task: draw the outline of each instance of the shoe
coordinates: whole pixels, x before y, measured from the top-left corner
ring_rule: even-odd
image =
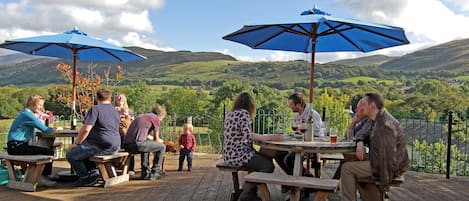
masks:
[[[41,175],[40,179],[39,180],[39,186],[44,187],[50,187],[54,186],[57,182],[53,181],[50,180],[47,176]]]
[[[128,175],[131,176],[135,175],[135,172],[133,171],[128,171]]]
[[[73,185],[76,187],[87,187],[92,186],[96,184],[99,178],[99,175],[97,174],[93,174],[88,176],[79,178]]]
[[[159,173],[151,173],[149,177],[149,180],[158,180],[164,178],[165,176]]]
[[[188,168],[188,171],[191,172],[192,168]]]
[[[179,167],[177,171],[182,171],[182,170],[181,166],[180,169]]]

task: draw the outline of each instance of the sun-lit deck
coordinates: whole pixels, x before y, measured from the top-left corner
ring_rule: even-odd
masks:
[[[191,200],[196,201],[202,200],[211,201],[229,201],[232,186],[231,181],[231,174],[228,172],[220,172],[215,168],[215,164],[221,160],[221,155],[202,155],[196,154],[194,161],[194,167],[192,172],[183,171],[181,172],[176,171],[177,167],[177,155],[170,156],[166,161],[166,165],[168,172],[168,176],[162,180],[150,181],[134,180],[108,188],[102,188],[102,186],[74,188],[70,187],[70,183],[58,183],[55,187],[45,188],[39,188],[37,192],[25,192],[9,189],[3,186],[0,187],[0,200],[20,200],[29,201],[52,200],[78,200],[82,201],[109,200],[123,200],[127,201],[134,200],[179,201],[187,201]],[[405,183],[398,188],[392,188],[389,194],[391,200],[401,201],[452,200],[467,200],[469,193],[466,188],[469,186],[469,177],[453,177],[449,180],[445,179],[444,175],[438,175],[412,172],[408,172],[405,178]],[[271,191],[273,200],[283,201],[287,199],[289,195],[280,193],[280,187],[272,186],[268,186]],[[54,163],[55,171],[62,171],[69,167],[65,161],[58,161]],[[328,164],[324,170],[323,175],[327,176],[332,174],[337,164]],[[328,201],[340,201],[340,192],[333,194],[329,195]],[[139,163],[137,160],[137,168],[139,168]]]

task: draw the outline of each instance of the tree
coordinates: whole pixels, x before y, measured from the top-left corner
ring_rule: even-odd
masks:
[[[206,106],[208,102],[208,98],[206,94],[202,91],[198,90],[187,89],[181,88],[175,88],[170,90],[162,95],[161,102],[165,105],[168,112],[173,112],[179,114],[184,114],[189,116],[193,116],[200,115],[204,114],[206,110]]]
[[[138,114],[147,113],[151,111],[158,101],[158,99],[156,98],[152,98],[149,93],[151,90],[148,85],[144,82],[143,81],[139,81],[126,86],[116,90],[118,94],[120,92],[125,94],[126,95],[129,106],[135,114]]]

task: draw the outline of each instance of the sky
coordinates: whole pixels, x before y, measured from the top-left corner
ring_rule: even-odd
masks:
[[[309,56],[303,53],[263,50],[254,50],[246,46],[222,39],[223,36],[240,29],[244,25],[264,24],[273,22],[280,23],[287,23],[289,19],[298,16],[302,11],[310,9],[316,6],[336,17],[348,18],[403,27],[411,44],[367,53],[352,52],[324,53],[316,53],[316,62],[322,63],[342,59],[347,59],[377,54],[392,56],[399,56],[432,46],[458,39],[469,38],[469,0],[321,0],[0,0],[0,42],[10,39],[60,33],[76,27],[90,36],[121,46],[138,46],[143,48],[170,51],[189,50],[195,52],[219,52],[230,55],[241,61],[284,61],[300,59],[308,60]],[[0,55],[13,53],[4,49],[0,49]]]

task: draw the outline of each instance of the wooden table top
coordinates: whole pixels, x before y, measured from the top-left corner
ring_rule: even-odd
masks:
[[[39,137],[46,138],[65,137],[74,137],[78,136],[78,131],[79,133],[80,128],[75,129],[77,130],[66,129],[60,130],[55,130],[51,133],[47,133],[39,132],[36,133]]]
[[[257,143],[264,148],[276,150],[287,151],[301,152],[308,153],[342,153],[355,151],[356,143],[352,141],[346,141],[342,139],[338,139],[336,144],[331,144],[328,137],[314,137],[313,141],[303,141],[298,139],[286,137],[283,141],[261,141]]]

